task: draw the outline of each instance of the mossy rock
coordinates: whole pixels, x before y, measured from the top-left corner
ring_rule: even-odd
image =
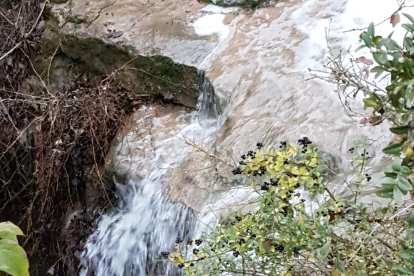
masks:
[[[225,6],[229,7],[230,6],[241,6],[250,7],[254,8],[265,2],[264,0],[204,0],[202,1],[206,2],[221,6]]]
[[[87,73],[87,79],[101,78],[115,71],[117,72],[115,76],[116,80],[124,88],[136,94],[150,94],[154,96],[159,96],[171,102],[193,108],[196,107],[198,96],[197,84],[199,79],[197,68],[176,63],[168,57],[160,56],[147,56],[137,55],[129,48],[106,42],[98,38],[82,37],[71,35],[61,35],[57,29],[51,28],[43,40],[42,51],[42,55],[38,71],[43,72],[47,71],[50,58],[59,46],[59,53],[65,55],[71,59],[75,67],[80,68]]]

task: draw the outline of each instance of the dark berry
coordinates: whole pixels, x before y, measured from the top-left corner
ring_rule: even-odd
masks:
[[[195,244],[198,246],[200,246],[202,242],[202,240],[201,239],[197,239],[196,241],[195,239]]]
[[[368,183],[371,179],[371,177],[369,175],[367,178]]]
[[[246,242],[243,238],[239,240],[239,244],[241,245],[245,243]]]
[[[193,249],[193,254],[196,255],[199,253],[199,249],[195,249],[197,248]]]
[[[239,164],[241,165],[245,165],[247,164],[243,161],[240,161]]]
[[[259,149],[263,148],[263,144],[259,142],[256,144],[256,145],[258,149]]]
[[[233,254],[233,256],[237,258],[240,254],[239,251],[234,251]]]
[[[271,179],[270,182],[271,185],[274,186],[278,186],[279,179]]]
[[[194,263],[190,263],[190,266],[193,267],[194,267]]]
[[[183,267],[184,269],[184,264],[180,263],[179,265],[178,263],[178,268],[182,269]]]
[[[176,242],[177,244],[182,242],[183,240],[178,237],[177,236]]]
[[[231,172],[235,175],[242,174],[242,172],[240,168],[237,168],[235,169]]]
[[[283,163],[285,165],[289,164],[289,162],[286,158]]]
[[[305,202],[306,200],[305,199],[301,199],[301,202]]]
[[[169,252],[161,252],[162,257],[165,259],[167,259],[169,255]]]
[[[247,156],[249,156],[253,157],[254,153],[253,151],[248,151]]]
[[[241,157],[242,159],[246,159],[246,155],[242,155]]]
[[[266,191],[270,190],[269,189],[269,186],[265,184],[264,184],[261,186],[261,190]]]
[[[282,245],[276,245],[275,248],[277,251],[282,252],[284,251],[284,246]]]
[[[253,171],[253,176],[257,176],[258,175],[258,171]]]
[[[259,167],[260,171],[265,172],[266,170],[267,169],[263,166],[260,166],[260,169]]]

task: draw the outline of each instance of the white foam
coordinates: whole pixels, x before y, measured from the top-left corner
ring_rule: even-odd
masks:
[[[196,20],[193,24],[194,29],[197,35],[202,36],[206,36],[210,35],[217,34],[219,35],[220,39],[224,38],[228,36],[230,31],[228,26],[227,26],[223,23],[225,16],[224,14],[208,14]]]

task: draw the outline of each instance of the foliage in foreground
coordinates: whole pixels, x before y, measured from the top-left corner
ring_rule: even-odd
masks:
[[[218,227],[189,245],[177,244],[175,253],[162,252],[164,256],[184,270],[186,275],[378,275],[414,275],[414,214],[412,201],[403,198],[414,189],[412,181],[414,162],[414,81],[414,18],[405,14],[412,24],[402,24],[407,31],[402,47],[389,37],[376,36],[373,23],[361,36],[364,46],[369,48],[377,65],[370,71],[378,77],[385,72],[391,76],[391,83],[385,90],[369,79],[369,67],[373,62],[361,56],[346,66],[340,56],[331,61],[328,80],[338,86],[337,92],[344,94],[344,105],[351,117],[359,115],[352,110],[348,101],[355,99],[358,93],[364,93],[364,105],[373,109],[372,115],[362,120],[363,124],[377,125],[388,119],[395,125],[389,130],[396,135],[396,142],[382,151],[393,156],[393,164],[385,168],[381,187],[371,182],[370,156],[365,146],[356,146],[349,149],[353,169],[352,176],[344,180],[347,197],[336,198],[329,189],[329,167],[324,163],[318,150],[306,137],[295,143],[282,142],[277,152],[272,146],[263,151],[263,144],[258,143],[258,150],[243,156],[239,167],[232,172],[252,181],[252,189],[258,194],[256,211],[247,213],[237,213],[219,223]],[[363,195],[374,188],[378,197],[372,194],[368,200]],[[356,63],[363,63],[362,68]]]
[[[327,187],[324,177],[328,168],[322,161],[317,148],[305,137],[298,142],[301,144],[282,142],[279,152],[272,148],[265,150],[259,149],[255,152],[250,151],[239,167],[233,173],[240,174],[251,179],[254,191],[258,193],[258,208],[256,212],[239,213],[220,223],[218,228],[197,240],[191,245],[177,245],[178,251],[169,255],[169,259],[185,270],[187,275],[221,275],[226,272],[230,275],[395,275],[411,275],[414,270],[414,217],[407,221],[406,212],[399,214],[394,202],[375,209],[361,202],[359,195],[365,186],[369,185],[371,178],[366,172],[366,165],[370,158],[364,150],[354,149],[353,163],[355,170],[355,178],[348,185],[353,194],[351,202],[334,197]],[[398,168],[404,173],[410,170],[406,167],[394,163],[394,169]]]
[[[28,276],[29,274],[28,270],[29,264],[26,254],[24,250],[18,243],[17,236],[19,235],[23,235],[22,231],[15,225],[9,222],[2,222],[0,225],[0,270],[14,276]]]

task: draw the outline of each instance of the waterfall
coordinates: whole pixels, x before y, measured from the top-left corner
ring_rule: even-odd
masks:
[[[280,139],[296,139],[304,134],[308,136],[325,151],[338,158],[341,171],[346,169],[348,147],[352,145],[354,136],[363,135],[376,142],[374,152],[378,152],[389,140],[389,136],[381,136],[389,126],[361,128],[347,116],[339,99],[333,92],[334,88],[319,81],[306,81],[309,77],[308,68],[322,69],[328,55],[326,35],[334,48],[345,50],[351,45],[359,45],[357,32],[344,32],[350,29],[365,28],[371,21],[378,22],[390,16],[389,12],[395,10],[395,1],[383,0],[379,6],[376,0],[345,0],[333,1],[313,0],[280,1],[275,7],[257,10],[251,13],[227,14],[226,9],[203,9],[208,14],[194,23],[195,33],[201,36],[218,34],[219,42],[213,53],[203,62],[212,83],[200,72],[199,88],[200,92],[198,111],[164,110],[157,116],[156,107],[142,107],[136,120],[137,134],[127,134],[118,150],[117,161],[127,165],[128,177],[127,185],[119,185],[120,203],[114,212],[103,216],[96,231],[88,240],[84,251],[80,256],[82,266],[80,275],[115,276],[176,275],[180,273],[159,254],[163,251],[172,251],[177,237],[185,242],[216,224],[218,213],[238,208],[237,204],[251,200],[250,188],[235,189],[217,196],[205,205],[198,214],[184,205],[170,201],[168,182],[177,167],[193,149],[185,143],[183,137],[190,137],[192,142],[211,146],[213,142],[222,149],[229,150],[231,157],[239,155],[258,141],[271,144]],[[383,24],[376,29],[384,35],[388,35],[392,30],[391,24]],[[374,6],[381,7],[381,13],[366,12]],[[192,186],[191,197],[197,197],[198,186]],[[228,25],[219,23],[226,18],[231,21],[232,15],[236,18]],[[217,131],[217,110],[221,111],[220,125]],[[145,123],[151,125],[151,131],[140,130]],[[220,101],[227,104],[223,111],[216,103]],[[354,103],[361,109],[361,102],[358,98]],[[205,178],[195,178],[207,186]],[[373,162],[379,162],[382,156],[374,157]],[[367,55],[366,51],[361,51],[356,55]],[[214,17],[214,12],[223,13]],[[188,51],[197,51],[193,47]],[[135,140],[131,137],[142,137]],[[191,164],[186,169],[191,170]]]
[[[151,126],[151,135],[142,131],[142,139],[135,141],[131,141],[132,134],[128,134],[118,147],[116,160],[128,163],[128,182],[124,185],[118,185],[118,192],[121,198],[119,205],[113,213],[102,216],[97,229],[89,238],[84,251],[80,254],[81,266],[80,275],[112,276],[179,275],[177,269],[161,256],[160,252],[172,252],[177,239],[181,239],[183,243],[187,243],[192,234],[195,227],[196,215],[194,211],[179,203],[172,203],[169,199],[168,176],[193,148],[186,145],[184,137],[188,138],[197,143],[208,143],[216,128],[216,114],[214,102],[214,91],[202,72],[200,75],[200,94],[198,111],[189,112],[172,108],[161,116],[141,118],[135,123],[138,127],[148,121]],[[139,156],[125,156],[124,148],[138,148],[145,152],[146,159]],[[153,107],[141,107],[141,113],[156,114]]]

